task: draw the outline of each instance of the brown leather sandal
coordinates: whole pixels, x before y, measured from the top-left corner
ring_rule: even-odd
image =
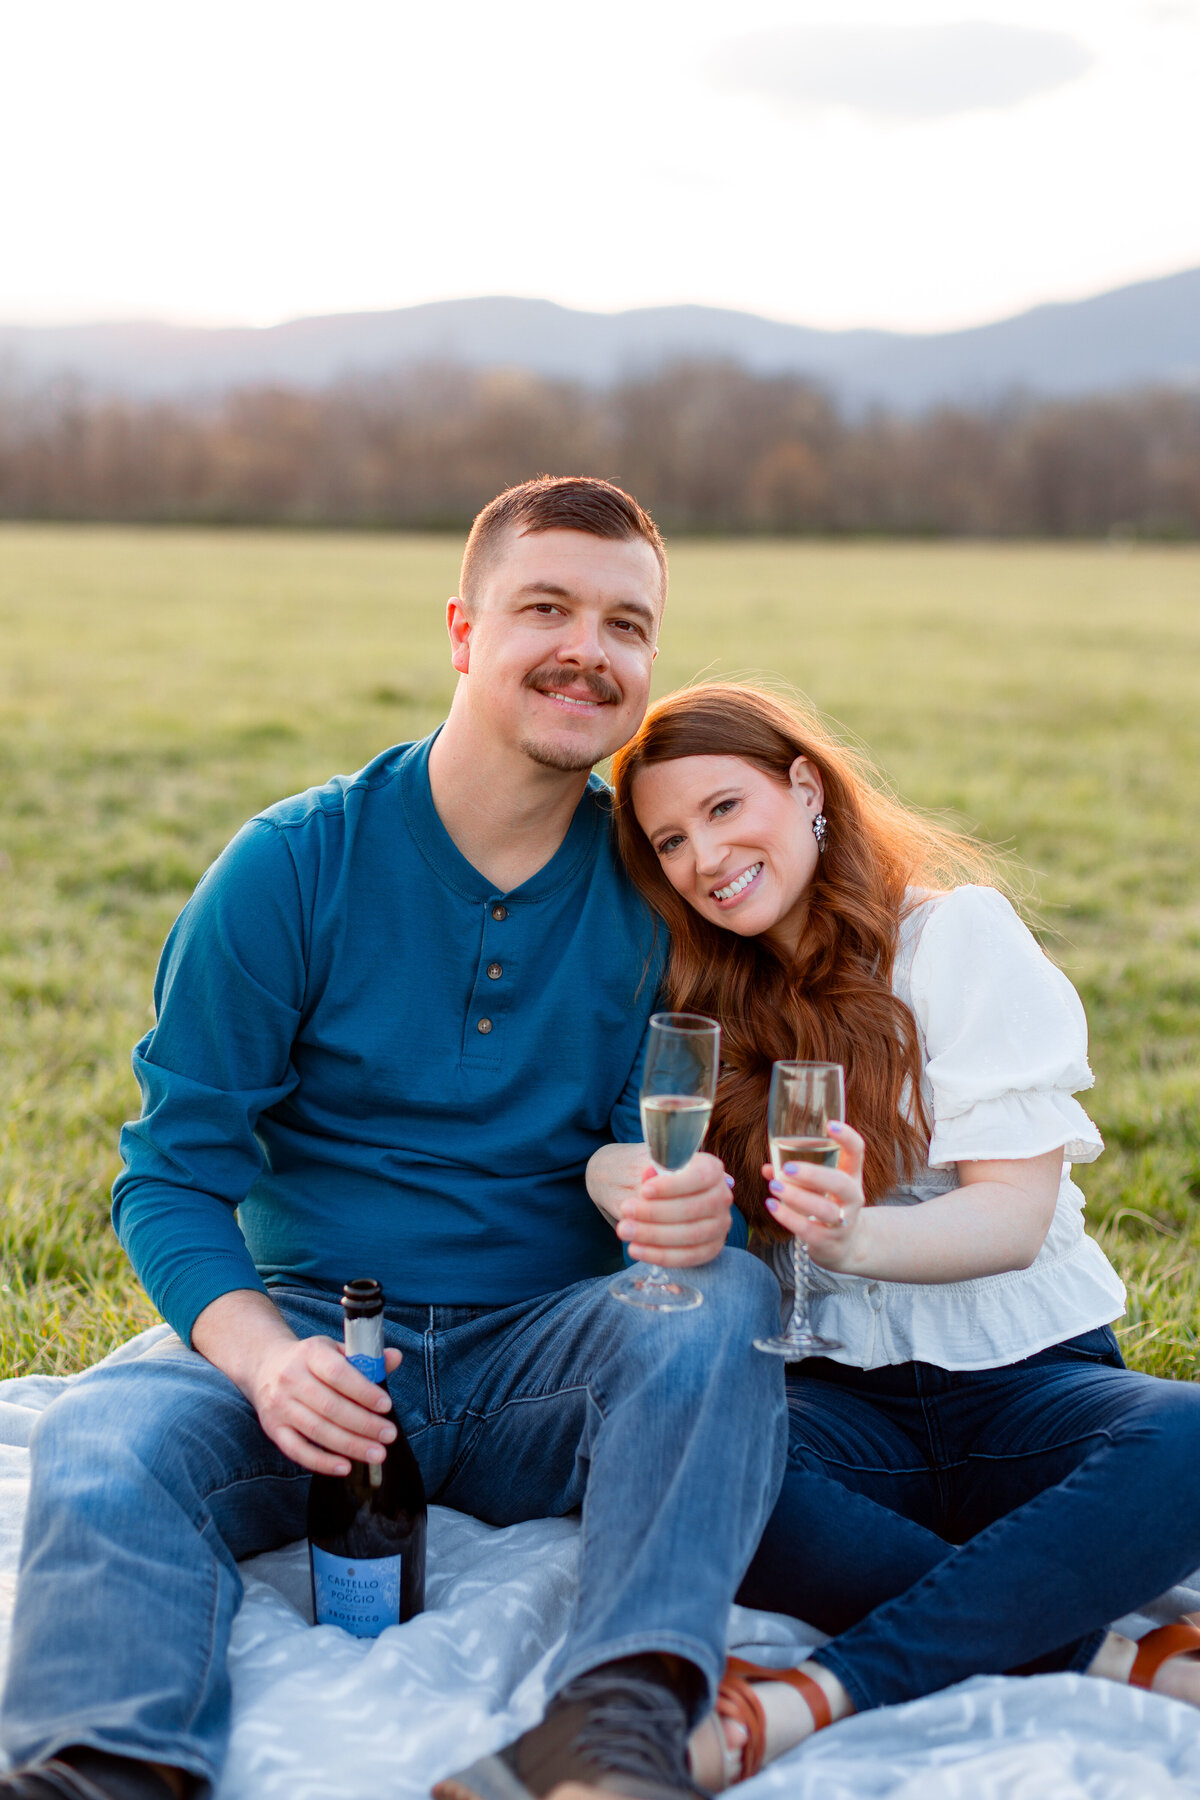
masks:
[[[1146,1689],[1151,1689],[1154,1677],[1163,1663],[1176,1656],[1200,1651],[1200,1629],[1193,1623],[1181,1621],[1153,1629],[1139,1641],[1136,1656],[1128,1679],[1130,1684]]]
[[[746,1729],[747,1739],[742,1750],[740,1780],[748,1779],[760,1771],[765,1756],[767,1728],[765,1712],[753,1686],[754,1681],[781,1682],[793,1686],[804,1700],[813,1717],[816,1731],[832,1723],[831,1709],[824,1691],[814,1679],[799,1669],[760,1666],[736,1657],[730,1657],[718,1689],[716,1711],[719,1717],[735,1719]]]

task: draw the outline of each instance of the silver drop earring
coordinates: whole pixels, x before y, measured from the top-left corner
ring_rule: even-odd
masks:
[[[823,812],[818,812],[812,822],[812,829],[817,845],[819,855],[824,855],[828,833],[828,823]]]

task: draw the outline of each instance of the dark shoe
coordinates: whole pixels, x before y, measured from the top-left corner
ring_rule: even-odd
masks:
[[[563,1782],[575,1782],[636,1800],[709,1800],[708,1794],[691,1780],[687,1765],[688,1716],[683,1700],[665,1683],[639,1671],[660,1659],[630,1658],[620,1665],[604,1665],[572,1681],[552,1701],[542,1722],[504,1749],[435,1784],[433,1800],[540,1800]]]
[[[0,1774],[0,1800],[174,1800],[169,1784],[152,1767],[136,1760],[83,1749],[73,1749],[62,1756],[9,1774]]]

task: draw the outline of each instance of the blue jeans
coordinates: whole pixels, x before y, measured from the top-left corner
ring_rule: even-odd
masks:
[[[704,1290],[706,1304],[686,1314],[662,1315],[614,1302],[605,1279],[503,1309],[404,1305],[387,1309],[387,1341],[405,1355],[389,1386],[432,1499],[496,1525],[583,1509],[579,1588],[573,1623],[551,1675],[552,1689],[604,1661],[650,1650],[674,1652],[698,1667],[712,1693],[723,1665],[728,1609],[774,1503],[785,1459],[786,1419],[782,1371],[751,1348],[753,1336],[776,1327],[780,1297],[774,1277],[751,1255],[729,1250],[688,1277]],[[33,1474],[2,1719],[5,1747],[19,1765],[76,1743],[176,1765],[211,1783],[222,1763],[228,1730],[227,1638],[242,1591],[236,1561],[303,1536],[309,1477],[269,1441],[240,1391],[204,1359],[171,1338],[134,1361],[88,1374],[48,1408],[33,1435]],[[341,1309],[327,1299],[275,1289],[274,1299],[297,1334],[340,1336]]]
[[[863,1372],[817,1358],[789,1370],[790,1457],[779,1501],[738,1599],[747,1605],[790,1612],[833,1636],[814,1658],[837,1674],[859,1710],[918,1697],[975,1674],[1085,1669],[1110,1622],[1142,1606],[1200,1566],[1200,1385],[1150,1378],[1125,1369],[1113,1334],[1107,1326],[1003,1368],[954,1373],[920,1362]]]

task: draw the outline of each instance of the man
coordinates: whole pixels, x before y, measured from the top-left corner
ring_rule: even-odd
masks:
[[[303,1535],[308,1474],[381,1459],[390,1434],[380,1395],[334,1343],[343,1279],[376,1276],[387,1294],[390,1387],[431,1497],[497,1524],[587,1506],[576,1619],[552,1673],[547,1718],[503,1754],[445,1784],[445,1794],[516,1800],[580,1781],[646,1800],[688,1792],[685,1734],[716,1688],[727,1608],[771,1509],[781,1471],[785,1419],[777,1368],[747,1346],[778,1314],[775,1282],[753,1258],[722,1249],[730,1223],[728,1192],[714,1158],[628,1190],[616,1234],[585,1193],[584,1165],[610,1139],[635,1142],[639,1052],[659,964],[652,925],[612,858],[605,789],[588,771],[634,732],[644,710],[665,594],[665,556],[653,522],[629,497],[602,481],[541,479],[500,495],[475,521],[447,621],[459,686],[441,732],[251,820],[207,874],[170,935],[156,984],[157,1024],[134,1052],[144,1111],[125,1132],[113,1219],[148,1292],[179,1335],[133,1362],[93,1372],[48,1410],[39,1426],[3,1722],[6,1746],[25,1771],[0,1785],[19,1800],[158,1800],[211,1788],[228,1730],[227,1634],[241,1594],[236,1560]],[[666,1316],[614,1303],[606,1288],[624,1239],[633,1254],[692,1268],[706,1304]]]

